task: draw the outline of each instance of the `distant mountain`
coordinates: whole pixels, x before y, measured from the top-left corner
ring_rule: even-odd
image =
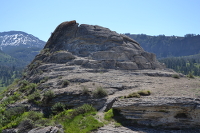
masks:
[[[43,48],[43,47],[45,43],[45,42],[34,36],[21,31],[10,31],[6,32],[0,32],[0,44],[1,50],[5,51],[3,50],[5,49],[9,46],[19,46],[30,47],[34,47]]]
[[[146,51],[154,53],[157,55],[157,59],[158,58],[175,57],[192,55],[200,53],[200,35],[188,34],[183,37],[173,36],[167,36],[163,35],[155,36],[151,36],[143,34],[130,34],[128,33],[124,35],[126,35],[137,41]]]
[[[32,60],[39,52],[44,46],[45,44],[45,42],[34,36],[21,31],[10,31],[6,32],[0,32],[0,48],[4,53],[9,55],[14,58],[18,60],[17,62],[19,62],[23,64],[21,65],[26,65],[32,61]],[[0,62],[1,64],[0,65],[7,65],[1,62]],[[3,59],[3,55],[0,55],[2,57]]]

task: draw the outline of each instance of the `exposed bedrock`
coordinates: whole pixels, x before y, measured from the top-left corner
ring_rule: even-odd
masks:
[[[173,128],[179,129],[186,128],[198,128],[200,125],[200,99],[189,98],[179,97],[145,97],[141,98],[137,98],[119,99],[114,103],[113,108],[114,109],[118,110],[126,119],[131,120],[131,121],[133,125],[137,123],[137,124],[156,127]]]

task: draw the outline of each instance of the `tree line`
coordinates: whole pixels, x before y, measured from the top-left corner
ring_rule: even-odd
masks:
[[[187,75],[191,73],[196,76],[200,76],[200,58],[196,58],[182,57],[172,57],[170,58],[160,59],[159,61],[163,63],[165,63],[166,67],[169,68],[170,68],[176,71],[184,74]]]
[[[0,87],[5,87],[12,83],[14,80],[14,79],[22,77],[21,76],[22,72],[22,68],[17,68],[14,66],[6,66],[0,65]]]

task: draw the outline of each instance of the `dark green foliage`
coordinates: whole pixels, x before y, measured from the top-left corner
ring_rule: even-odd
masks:
[[[38,101],[41,97],[39,91],[35,91],[34,93],[28,96],[28,101],[31,102],[37,103],[37,99]]]
[[[65,107],[66,107],[65,104],[59,102],[55,104],[51,107],[52,114],[53,113],[54,114],[58,114],[60,112],[64,111]]]
[[[107,96],[108,95],[106,90],[102,87],[97,87],[97,89],[93,91],[93,96],[97,98],[101,98]]]
[[[194,75],[196,76],[200,76],[200,54],[198,57],[197,55],[195,56],[179,57],[167,58],[159,60],[160,62],[165,63],[166,67],[169,68],[170,68],[176,71],[177,72],[184,73],[182,74],[188,75],[189,73]]]
[[[16,78],[20,78],[21,77],[22,69],[23,68],[17,68],[13,66],[4,66],[0,65],[0,87],[5,87],[12,83]]]
[[[36,121],[43,118],[43,114],[39,112],[31,111],[29,111],[27,117],[27,118],[31,120]]]
[[[84,113],[96,111],[95,108],[88,104],[85,104],[77,108],[72,112],[72,116],[75,116],[80,114],[84,114]]]
[[[50,90],[48,91],[46,91],[43,96],[44,96],[43,101],[45,103],[49,103],[55,96],[54,92]]]
[[[33,93],[36,89],[37,88],[37,84],[33,83],[29,83],[28,81],[24,80],[23,80],[18,84],[20,85],[19,90],[21,92],[23,92],[27,95],[29,95]]]
[[[9,123],[17,118],[27,110],[27,107],[23,106],[19,107],[16,107],[10,108],[5,111],[0,113],[0,126],[2,126],[2,127],[7,125]]]

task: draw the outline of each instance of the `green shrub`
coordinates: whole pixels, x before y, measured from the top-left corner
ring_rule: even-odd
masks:
[[[102,87],[98,87],[97,89],[93,91],[93,96],[97,98],[101,98],[104,97],[108,95],[106,90]]]
[[[43,100],[46,104],[47,103],[55,97],[55,95],[53,91],[49,90],[50,91],[46,91],[43,96],[44,96]]]
[[[125,97],[126,98],[134,98],[132,97],[136,98],[140,98],[140,94],[136,93],[138,92],[134,92]]]
[[[60,112],[64,111],[65,107],[66,107],[65,104],[59,102],[55,104],[51,107],[52,114],[53,113],[54,114],[58,114]]]
[[[26,116],[26,118],[32,120],[32,121],[36,121],[39,120],[43,118],[43,114],[39,112],[31,111],[29,111]]]
[[[29,84],[30,83],[26,80],[23,80],[19,82],[20,87],[18,88],[23,88]]]
[[[41,65],[42,61],[36,60],[38,61],[33,62],[28,66],[30,70],[34,69]]]
[[[84,95],[88,95],[89,93],[89,89],[85,86],[83,86],[82,94]]]
[[[28,81],[24,80],[21,82],[20,83],[19,91],[22,92],[24,92],[28,95],[35,91],[36,87],[37,89],[37,84],[33,83],[29,83]]]
[[[36,102],[37,99],[38,101],[41,97],[39,92],[37,91],[34,92],[34,93],[28,96],[28,101],[31,102]]]
[[[179,79],[181,77],[177,74],[173,74],[172,77],[175,78]]]
[[[194,78],[194,76],[192,72],[189,72],[187,76],[189,78]]]
[[[142,91],[138,91],[137,93],[142,96],[148,96],[152,93],[148,90],[140,90]]]
[[[69,85],[71,83],[67,80],[63,80],[62,85],[62,87],[65,87]]]
[[[113,116],[114,118],[113,109],[108,110],[110,111],[105,112],[104,117],[104,119],[109,121],[112,120]]]
[[[18,125],[18,124],[20,120],[19,121],[20,116],[28,109],[24,106],[20,106],[22,107],[15,107],[8,109],[0,114],[0,127],[1,125],[4,129],[6,128],[10,128],[14,126]]]

